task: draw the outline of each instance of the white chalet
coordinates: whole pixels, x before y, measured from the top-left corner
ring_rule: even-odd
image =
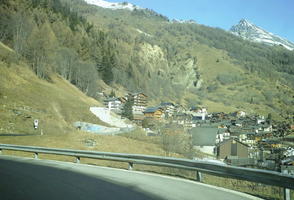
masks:
[[[115,98],[111,98],[104,100],[104,104],[108,110],[112,111],[116,113],[121,113],[123,104],[126,102],[126,99],[122,97],[121,98],[117,98],[113,97]]]

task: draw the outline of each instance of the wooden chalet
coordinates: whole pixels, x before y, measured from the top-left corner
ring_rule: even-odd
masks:
[[[130,99],[131,97],[134,103],[133,108],[133,113],[136,114],[143,114],[143,112],[146,108],[147,104],[147,100],[148,96],[145,94],[141,92],[137,92],[139,93],[129,93],[128,96]]]
[[[144,111],[143,112],[145,117],[148,118],[160,119],[164,117],[164,110],[160,107],[149,107]]]
[[[133,114],[133,120],[132,121],[137,124],[137,125],[142,126],[142,123],[145,117],[143,114]]]

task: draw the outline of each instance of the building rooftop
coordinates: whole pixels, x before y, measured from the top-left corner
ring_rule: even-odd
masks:
[[[129,95],[136,96],[141,94],[145,96],[146,97],[148,97],[145,93],[141,92],[137,92],[133,93],[129,93]]]
[[[103,101],[107,102],[120,100],[119,98],[115,97],[110,97],[112,98],[108,98]]]
[[[173,103],[169,102],[163,102],[159,105],[162,106],[175,106]]]
[[[145,111],[142,112],[145,113],[153,113],[157,111],[158,110],[163,110],[159,107],[148,107],[148,109],[147,107]]]
[[[216,141],[216,137],[218,130],[218,128],[209,127],[195,127],[191,129],[190,132],[192,135],[192,144],[198,146],[214,146]]]
[[[247,147],[250,147],[248,145],[243,143],[239,141],[237,140],[239,139],[234,138],[230,138],[232,139],[225,140],[217,144],[217,146],[219,146],[223,145],[228,142],[233,140],[237,142],[238,143],[239,143]]]
[[[110,97],[112,98],[108,98],[104,100],[104,102],[117,101],[125,102],[127,100],[123,97]]]

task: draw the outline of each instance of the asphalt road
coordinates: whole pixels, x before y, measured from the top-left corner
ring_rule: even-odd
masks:
[[[244,194],[183,179],[147,173],[87,165],[63,162],[37,160],[26,158],[11,157],[0,155],[0,199],[3,200],[63,200],[101,200],[145,200],[150,199],[159,200],[163,199],[174,200],[203,200],[210,199],[217,200],[222,199],[226,200],[253,199],[257,198]]]

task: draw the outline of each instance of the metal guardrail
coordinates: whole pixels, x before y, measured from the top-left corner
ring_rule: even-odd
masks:
[[[129,169],[132,169],[134,164],[153,165],[153,166],[170,167],[174,168],[183,169],[193,170],[197,172],[197,180],[201,182],[201,173],[205,173],[213,175],[218,176],[249,181],[256,182],[279,187],[285,188],[285,193],[289,193],[289,189],[294,189],[294,176],[277,172],[272,171],[248,168],[230,166],[212,163],[203,161],[199,161],[169,157],[165,157],[145,155],[135,154],[116,153],[102,152],[79,150],[64,149],[54,148],[50,148],[31,146],[24,146],[4,144],[0,144],[0,152],[3,150],[11,150],[18,151],[31,152],[35,154],[35,158],[38,158],[38,153],[47,154],[53,154],[58,155],[71,156],[76,157],[76,160],[79,164],[81,158],[91,158],[96,159],[116,161],[125,162],[129,163]]]

